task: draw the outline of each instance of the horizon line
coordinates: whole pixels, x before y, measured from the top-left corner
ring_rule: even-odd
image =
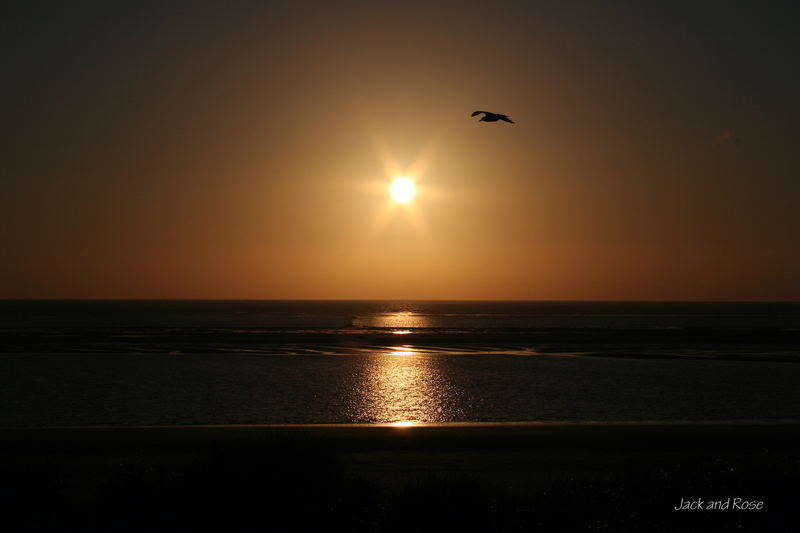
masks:
[[[503,302],[516,303],[800,303],[800,299],[783,299],[779,300],[757,299],[738,300],[734,299],[607,299],[508,299],[473,298],[366,298],[362,299],[356,298],[351,299],[343,298],[195,298],[185,298],[125,297],[0,297],[0,301],[132,301],[148,301],[153,302],[160,301],[236,302],[365,302],[474,302],[499,303]]]

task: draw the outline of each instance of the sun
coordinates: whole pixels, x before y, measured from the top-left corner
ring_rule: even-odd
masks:
[[[416,196],[416,187],[413,181],[406,177],[398,177],[391,183],[390,192],[393,200],[400,203],[408,203]]]

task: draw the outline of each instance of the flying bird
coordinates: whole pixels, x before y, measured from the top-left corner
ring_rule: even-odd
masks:
[[[479,110],[472,113],[471,116],[475,116],[483,113],[484,115],[479,121],[491,122],[495,122],[499,120],[514,124],[514,123],[507,115],[494,113]]]

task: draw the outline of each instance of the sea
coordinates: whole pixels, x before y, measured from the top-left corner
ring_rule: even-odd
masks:
[[[42,300],[0,300],[0,427],[129,426],[245,424],[399,424],[507,422],[769,421],[800,420],[800,302],[611,302],[363,301]]]

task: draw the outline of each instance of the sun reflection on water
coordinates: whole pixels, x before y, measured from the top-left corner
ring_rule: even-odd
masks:
[[[392,333],[399,334],[410,333],[413,328],[427,328],[436,326],[430,316],[410,311],[397,311],[356,317],[353,323],[355,326],[373,328],[397,328]]]
[[[388,352],[389,355],[399,356],[408,355],[412,354],[417,353],[416,349],[410,346],[405,345],[403,346],[398,346],[392,347],[391,351]]]
[[[388,351],[378,352],[368,357],[361,381],[359,395],[358,418],[366,422],[388,423],[400,427],[405,427],[427,422],[440,422],[452,419],[451,407],[454,391],[441,366],[441,358],[419,353],[413,346],[398,346]]]

